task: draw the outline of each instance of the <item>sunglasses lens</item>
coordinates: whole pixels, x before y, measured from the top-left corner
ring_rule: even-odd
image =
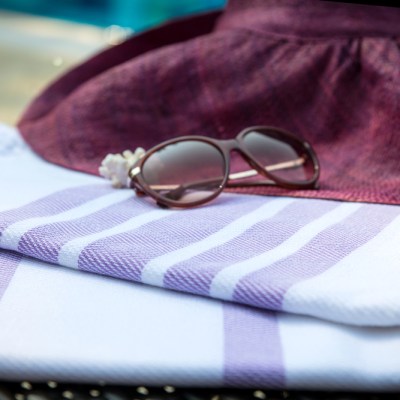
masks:
[[[264,130],[256,130],[248,132],[243,139],[243,144],[248,153],[262,166],[267,170],[269,174],[283,181],[290,183],[303,183],[312,180],[315,174],[315,165],[308,148],[304,146],[302,142],[277,130],[269,129]]]
[[[176,204],[189,205],[198,202],[203,202],[213,197],[220,189],[224,179],[225,171],[225,163],[223,155],[218,148],[206,142],[191,139],[167,145],[157,150],[148,157],[143,164],[141,169],[142,177],[148,188],[152,191],[157,193],[157,197],[168,202],[172,201]]]

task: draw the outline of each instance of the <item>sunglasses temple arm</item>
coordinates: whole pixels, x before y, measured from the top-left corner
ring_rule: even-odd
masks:
[[[284,162],[270,165],[264,167],[265,171],[270,172],[287,169],[294,168],[302,165],[306,162],[304,157],[300,157],[296,159]],[[253,169],[252,170],[244,171],[236,173],[233,173],[229,175],[229,179],[232,180],[241,179],[249,177],[256,176],[258,173],[258,171]]]
[[[149,187],[153,190],[168,190],[168,188],[171,188],[170,192],[167,193],[166,196],[171,199],[178,200],[183,196],[186,190],[191,189],[201,188],[203,187],[207,188],[211,185],[219,184],[223,179],[223,177],[219,177],[200,181],[189,184],[176,186],[164,185],[152,185]],[[306,160],[302,157],[294,160],[289,161],[266,166],[265,170],[269,172],[274,171],[292,168],[303,165]],[[241,179],[250,177],[255,176],[259,173],[256,169],[249,170],[230,174],[228,178],[232,181],[233,180]],[[265,184],[276,184],[271,180],[267,180],[262,182]],[[231,186],[228,182],[226,186]],[[234,182],[232,186],[235,186]]]
[[[175,186],[169,185],[152,185],[149,187],[153,190],[167,190],[170,186],[171,190],[163,195],[167,197],[172,200],[179,200],[184,195],[187,190],[192,189],[199,189],[204,188],[209,189],[211,185],[219,185],[223,179],[222,175],[222,177],[209,179],[182,185]]]

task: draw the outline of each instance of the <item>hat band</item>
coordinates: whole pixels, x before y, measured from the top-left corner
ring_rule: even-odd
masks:
[[[400,8],[365,5],[315,0],[248,0],[244,2],[240,0],[230,0],[226,11],[218,23],[217,30],[241,28],[253,30],[270,34],[311,38],[344,37],[379,36],[400,36]]]

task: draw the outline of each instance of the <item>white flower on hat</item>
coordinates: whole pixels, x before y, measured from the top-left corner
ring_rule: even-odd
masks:
[[[133,152],[129,150],[125,150],[122,154],[108,154],[103,160],[99,169],[99,174],[105,178],[111,180],[112,186],[116,188],[128,187],[129,185],[128,172],[139,159],[144,155],[145,151],[143,148],[139,147]]]

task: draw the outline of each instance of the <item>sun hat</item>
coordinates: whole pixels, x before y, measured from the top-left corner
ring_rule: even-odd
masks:
[[[183,135],[193,134],[225,139],[231,138],[247,126],[271,125],[283,128],[309,141],[316,150],[321,166],[320,186],[318,190],[292,190],[259,186],[233,189],[246,193],[296,196],[394,204],[400,204],[400,9],[385,7],[312,0],[231,0],[224,11],[200,15],[170,23],[136,36],[119,45],[104,51],[62,76],[35,99],[23,115],[18,126],[24,138],[36,152],[49,161],[68,168],[95,174],[105,155],[139,147],[148,149],[164,140]]]

